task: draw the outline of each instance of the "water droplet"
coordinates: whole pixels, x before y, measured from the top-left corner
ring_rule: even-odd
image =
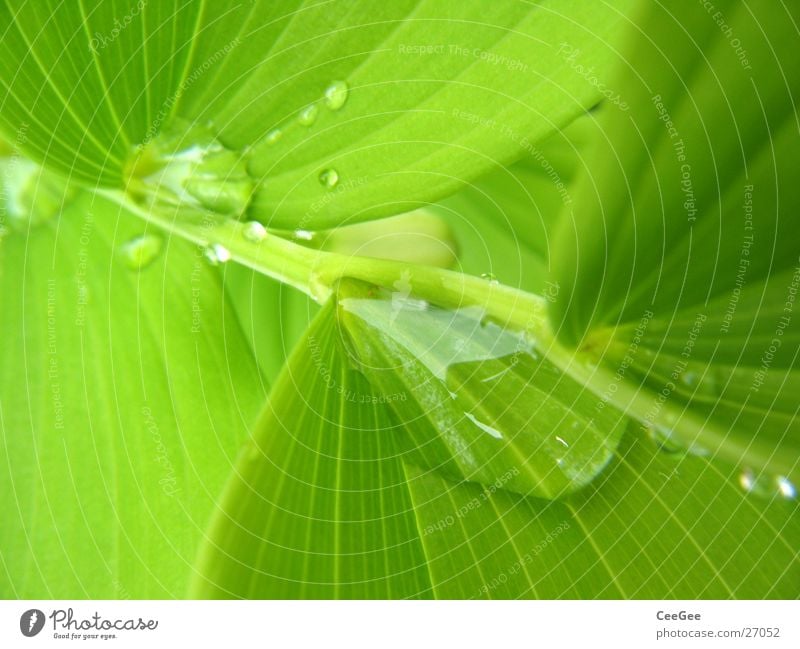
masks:
[[[216,266],[217,265],[225,263],[231,259],[231,255],[228,249],[220,244],[213,244],[204,249],[204,255],[209,264]]]
[[[271,145],[276,144],[281,138],[283,134],[282,130],[278,128],[270,130],[267,134],[265,138],[267,143]]]
[[[264,240],[267,236],[267,232],[264,226],[259,221],[251,221],[244,224],[242,231],[244,238],[249,241],[254,243],[258,243]]]
[[[679,455],[685,455],[688,451],[687,447],[674,438],[671,430],[658,426],[652,425],[647,428],[647,435],[660,451],[668,454]]]
[[[490,284],[494,285],[498,285],[499,283],[496,276],[492,273],[488,272],[487,273],[483,273],[481,274],[481,278],[487,280]]]
[[[772,482],[766,475],[762,474],[756,475],[754,471],[749,468],[744,468],[739,477],[739,483],[743,490],[748,493],[756,496],[769,497],[774,495],[775,491],[772,486]]]
[[[310,241],[312,240],[314,236],[313,232],[303,229],[299,229],[294,232],[294,237],[301,240]]]
[[[795,499],[797,496],[797,491],[795,486],[789,479],[784,476],[777,476],[776,481],[778,492],[781,496],[787,499]]]
[[[151,264],[158,256],[162,248],[162,240],[160,236],[153,234],[144,234],[129,241],[121,246],[120,252],[125,263],[131,270],[140,270]]]
[[[333,111],[339,110],[345,103],[347,101],[349,88],[345,81],[338,80],[331,83],[326,89],[324,93],[324,100],[327,107]]]
[[[301,110],[297,119],[300,124],[307,126],[311,126],[316,120],[319,110],[317,104],[310,104]]]
[[[338,172],[334,169],[325,169],[320,173],[319,178],[319,182],[324,186],[330,189],[336,186],[339,180]]]
[[[194,217],[199,213],[213,213],[223,219],[227,217],[239,218],[247,210],[255,185],[254,180],[248,175],[246,150],[227,149],[217,140],[214,132],[200,125],[180,121],[166,129],[145,146],[139,148],[126,162],[127,190],[135,200],[152,205],[170,205],[183,207],[182,213]]]
[[[692,390],[695,390],[699,382],[699,377],[695,372],[691,371],[687,371],[682,374],[681,379],[682,383],[688,388]]]
[[[556,436],[556,440],[562,445],[567,448],[569,448],[569,444],[561,437],[560,436]]]

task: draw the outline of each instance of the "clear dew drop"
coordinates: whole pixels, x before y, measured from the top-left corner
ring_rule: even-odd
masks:
[[[231,258],[229,250],[220,244],[213,244],[204,249],[204,256],[208,263],[215,266],[228,262]]]
[[[493,273],[487,272],[481,274],[481,278],[487,280],[490,284],[494,285],[498,285],[499,283],[498,279],[497,278]]]
[[[138,271],[143,269],[152,263],[158,256],[162,248],[162,240],[160,236],[153,234],[144,234],[127,242],[121,246],[120,251],[123,260],[128,268]]]
[[[310,231],[302,229],[294,230],[294,237],[299,240],[310,241],[314,239],[314,233]]]
[[[265,139],[268,144],[273,145],[277,143],[282,137],[283,133],[281,129],[276,128],[269,131],[266,136]]]
[[[244,224],[242,231],[243,237],[247,240],[254,243],[261,243],[267,236],[267,232],[264,226],[259,221],[251,221]]]
[[[319,182],[325,187],[330,189],[335,187],[338,184],[339,178],[338,172],[334,169],[330,168],[322,171],[319,176]]]
[[[654,426],[647,427],[647,435],[660,451],[672,455],[683,455],[687,453],[688,449],[674,438],[670,430],[662,427]]]
[[[793,483],[789,479],[784,476],[777,476],[776,481],[778,492],[781,496],[787,499],[795,499],[797,496],[797,490]]]
[[[683,388],[697,397],[705,397],[718,399],[720,395],[719,378],[712,368],[705,368],[702,372],[691,370],[687,370],[680,376],[680,381]]]
[[[330,110],[335,111],[339,110],[347,101],[349,89],[347,83],[341,80],[337,80],[332,82],[326,89],[324,93],[324,100],[325,104]]]
[[[316,121],[319,111],[318,105],[316,104],[311,104],[302,109],[298,115],[297,121],[304,126],[311,126]]]

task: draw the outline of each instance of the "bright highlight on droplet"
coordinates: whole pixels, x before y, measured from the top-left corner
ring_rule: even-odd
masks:
[[[310,126],[315,122],[318,115],[319,110],[317,104],[310,104],[301,110],[297,118],[299,123],[306,126]]]
[[[313,239],[313,232],[303,229],[299,229],[294,232],[294,237],[301,240],[310,241]]]
[[[228,262],[232,258],[229,250],[220,244],[213,244],[204,249],[204,255],[209,264],[214,265],[214,266]]]
[[[784,476],[777,476],[776,481],[779,494],[785,498],[790,499],[795,499],[797,496],[797,492],[796,488],[790,480]]]
[[[123,260],[128,268],[136,271],[141,270],[151,264],[158,256],[162,248],[162,240],[160,236],[153,234],[144,234],[127,242],[121,246],[120,251]]]
[[[276,128],[268,132],[265,138],[267,143],[272,145],[278,142],[281,138],[283,134],[282,129]]]
[[[326,169],[321,172],[319,176],[319,180],[322,185],[328,188],[332,188],[336,186],[339,180],[338,172],[334,169]]]
[[[326,107],[333,111],[339,110],[347,101],[349,89],[347,83],[344,81],[338,80],[332,82],[326,89],[324,93],[324,100]]]
[[[267,232],[264,226],[259,221],[250,221],[245,224],[242,230],[242,233],[245,239],[254,243],[259,243],[267,237]]]

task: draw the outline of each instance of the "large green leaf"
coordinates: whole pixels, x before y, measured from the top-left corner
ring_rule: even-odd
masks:
[[[462,453],[472,452],[483,466],[466,481],[452,468],[438,463],[436,405],[417,418],[399,419],[421,392],[409,384],[398,393],[390,382],[367,380],[376,374],[368,362],[393,353],[391,344],[365,332],[367,324],[355,321],[353,303],[367,289],[349,284],[340,289],[341,306],[326,305],[293,353],[249,444],[241,453],[200,557],[194,596],[265,598],[284,597],[594,598],[797,597],[800,565],[794,542],[798,533],[797,502],[776,492],[748,493],[739,485],[740,473],[724,463],[663,449],[631,425],[606,470],[584,488],[559,500],[534,498],[513,492],[520,475],[547,464],[545,445],[529,457],[505,455],[505,473],[498,473],[484,442],[454,425],[449,441],[460,435]],[[521,362],[518,378],[582,407],[568,381],[555,382],[542,368]],[[482,418],[508,416],[496,409],[498,398],[489,387],[483,401]],[[431,380],[419,386],[444,408],[449,398],[439,399]],[[524,448],[524,423],[516,437],[505,441],[509,447]],[[478,382],[492,368],[476,366],[471,374]],[[531,420],[558,420],[552,413],[533,412]],[[413,370],[398,365],[394,370],[407,379]],[[562,435],[575,435],[572,426],[565,420]],[[417,311],[416,331],[427,326]],[[455,384],[458,399],[470,389]],[[422,365],[422,360],[406,358],[404,363]]]
[[[545,272],[554,244],[553,240],[559,217],[573,205],[573,185],[578,172],[586,163],[583,157],[595,137],[602,135],[595,114],[597,110],[578,118],[566,127],[532,146],[515,164],[494,171],[465,186],[463,190],[443,200],[441,205],[460,214],[483,235],[486,230],[499,229],[509,238],[514,247],[509,253],[511,257],[523,258],[526,266],[536,265],[526,253],[535,253],[544,263]],[[505,284],[522,287],[513,275],[507,276],[507,271],[501,267],[494,274]],[[541,294],[547,287],[541,285],[527,289]],[[495,259],[493,264],[502,264],[503,259]]]
[[[229,264],[224,268],[223,286],[268,385],[274,384],[291,350],[303,334],[319,307],[304,294],[271,278],[238,264]]]
[[[739,486],[739,474],[732,466],[689,455],[670,455],[632,431],[623,440],[611,469],[584,491],[561,501],[548,502],[521,497],[493,487],[449,482],[434,472],[408,467],[409,485],[437,598],[621,598],[658,599],[797,598],[800,594],[800,562],[795,545],[800,531],[797,503],[772,491],[760,497],[747,493]]]
[[[342,354],[341,335],[334,317],[334,303],[323,308],[297,346],[275,386],[250,443],[242,451],[219,506],[202,553],[192,594],[201,597],[289,598],[416,598],[430,592],[430,583],[403,470],[402,431],[393,421],[384,395],[374,390]]]
[[[258,373],[232,311],[226,306],[220,280],[195,248],[181,241],[162,240],[162,253],[148,264],[147,249],[129,244],[145,230],[140,221],[105,200],[82,192],[67,206],[58,205],[48,221],[41,200],[33,219],[17,219],[0,242],[0,447],[0,566],[0,598],[159,598],[184,596],[195,554],[209,514],[262,399]],[[10,165],[23,165],[22,158],[12,158]]]
[[[0,8],[5,27],[0,40],[0,77],[6,92],[0,108],[0,125],[10,136],[25,127],[20,144],[48,164],[83,180],[118,187],[143,173],[151,184],[166,183],[164,175],[150,176],[150,164],[129,165],[133,146],[152,143],[152,156],[171,159],[174,135],[165,141],[157,136],[167,125],[198,124],[241,157],[256,185],[250,213],[279,227],[315,228],[406,211],[457,189],[462,182],[520,155],[534,141],[594,104],[601,95],[588,68],[605,69],[616,57],[612,39],[631,0],[596,3],[508,0],[489,4],[434,0],[405,0],[377,5],[372,2],[259,1],[234,5],[198,1],[175,6],[155,2],[131,6],[117,1],[72,5],[50,0],[38,3],[13,1]],[[216,168],[217,180],[204,178],[193,194],[206,200],[231,186],[230,168]],[[190,151],[200,137],[193,130],[178,145]],[[238,210],[243,209],[250,190],[242,186]]]
[[[616,83],[631,110],[609,110],[576,197],[574,219],[565,219],[554,259],[556,278],[563,288],[554,311],[554,323],[561,339],[613,364],[618,374],[663,395],[647,410],[633,413],[665,434],[769,471],[799,479],[800,434],[796,394],[800,323],[794,304],[800,280],[800,247],[796,236],[800,194],[794,171],[800,159],[800,132],[796,107],[800,90],[800,71],[794,63],[800,40],[796,27],[800,15],[795,4],[719,2],[712,13],[703,3],[683,3],[677,8],[649,5],[627,50],[630,65],[622,67]]]

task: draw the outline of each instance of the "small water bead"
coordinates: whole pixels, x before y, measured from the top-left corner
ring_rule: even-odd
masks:
[[[317,104],[310,104],[301,110],[297,119],[299,123],[305,126],[311,126],[316,120],[318,115],[319,109]]]
[[[276,144],[282,137],[283,133],[281,129],[275,128],[268,132],[265,138],[267,143],[271,145]]]
[[[777,476],[776,481],[778,492],[780,495],[787,499],[795,499],[797,496],[797,490],[793,483],[789,479],[784,476]]]
[[[671,431],[665,428],[651,425],[647,427],[647,435],[660,451],[673,455],[682,455],[687,453],[688,449],[674,438]]]
[[[334,169],[325,169],[320,173],[319,178],[319,182],[324,186],[330,189],[335,187],[338,184],[339,178],[338,172]]]
[[[498,285],[499,283],[498,279],[497,278],[493,273],[487,272],[486,273],[482,273],[480,276],[481,278],[486,280],[492,285]]]
[[[332,82],[326,89],[324,93],[324,98],[325,104],[330,110],[335,111],[339,110],[347,101],[349,89],[347,83],[344,81],[338,80]]]
[[[717,400],[720,396],[720,386],[722,383],[718,374],[713,368],[704,368],[698,371],[692,370],[687,370],[681,375],[680,380],[683,389],[691,393],[692,397],[697,398],[711,398]]]
[[[161,251],[162,247],[162,241],[161,237],[154,234],[144,234],[129,241],[121,246],[120,251],[123,259],[127,267],[136,271],[141,270],[148,266],[157,258]]]
[[[243,237],[247,240],[254,243],[261,243],[267,236],[267,232],[264,226],[259,221],[251,221],[244,224],[242,231]]]
[[[314,233],[310,231],[302,229],[294,230],[294,237],[299,240],[310,241],[314,239]]]
[[[228,262],[231,258],[231,254],[228,249],[220,244],[213,244],[204,249],[204,255],[209,264],[216,266]]]

